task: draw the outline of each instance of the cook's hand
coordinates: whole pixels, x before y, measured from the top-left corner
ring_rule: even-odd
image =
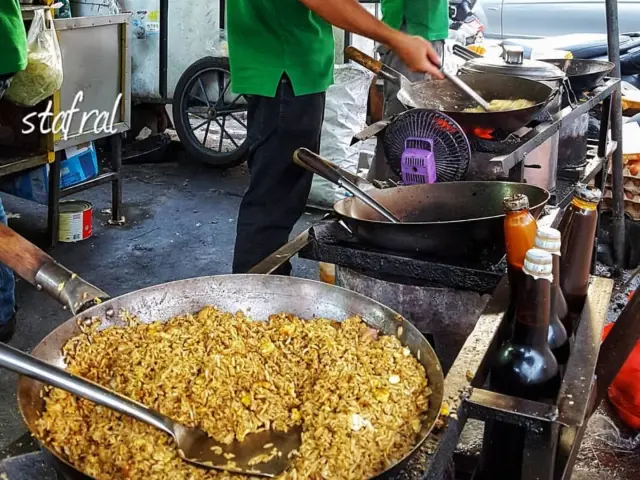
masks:
[[[412,71],[429,74],[429,75],[438,79],[445,78],[440,70],[441,60],[431,43],[418,36],[412,36],[399,32],[389,46],[403,61]]]

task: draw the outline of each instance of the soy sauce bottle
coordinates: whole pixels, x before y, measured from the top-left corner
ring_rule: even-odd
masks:
[[[501,393],[531,400],[553,402],[557,396],[560,385],[560,380],[557,362],[549,347],[548,338],[551,304],[551,285],[553,281],[553,258],[549,252],[534,248],[527,251],[523,267],[523,280],[519,288],[515,313],[515,321],[512,335],[500,348],[491,370],[489,382],[492,390]],[[477,480],[517,479],[522,477],[522,469],[525,432],[524,427],[494,420],[486,421],[482,455],[477,476]]]
[[[569,337],[558,313],[566,303],[563,295],[559,287],[559,279],[561,248],[561,235],[559,231],[553,228],[539,227],[536,234],[535,247],[548,252],[552,255],[553,261],[553,280],[551,284],[550,309],[550,314],[548,336],[548,340],[549,346],[556,359],[561,371],[568,361],[570,353],[570,348]]]
[[[551,306],[551,288],[553,280],[553,257],[549,252],[534,248],[527,252],[523,268],[523,282],[519,289],[512,337],[499,350],[496,361],[491,370],[491,386],[497,392],[531,400],[544,401],[552,401],[556,398],[560,385],[558,364],[549,346],[548,340]]]
[[[536,222],[529,210],[529,201],[527,196],[523,194],[518,194],[504,198],[503,203],[505,214],[504,228],[508,275],[510,288],[510,303],[507,315],[507,321],[512,324],[520,286],[524,278],[522,270],[524,265],[526,252],[534,246],[536,231]]]
[[[566,300],[572,318],[571,325],[572,333],[577,325],[576,321],[583,309],[587,294],[590,277],[596,230],[598,221],[598,206],[602,197],[600,190],[579,183],[575,190],[574,198],[564,215],[558,228],[563,239],[561,251],[560,270],[560,286]]]

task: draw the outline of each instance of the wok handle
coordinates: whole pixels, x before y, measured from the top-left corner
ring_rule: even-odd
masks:
[[[169,419],[139,403],[111,391],[99,385],[72,374],[62,369],[47,363],[35,357],[0,342],[0,366],[17,373],[58,388],[120,413],[124,414],[160,429],[174,437],[174,423]]]
[[[394,70],[386,66],[381,62],[366,54],[353,46],[350,46],[345,49],[345,56],[384,79],[396,84],[400,85],[401,79]]]
[[[337,185],[341,186],[342,179],[335,165],[330,161],[325,159],[305,148],[295,150],[293,158],[294,163],[303,168],[316,174]]]
[[[348,191],[361,201],[376,211],[392,223],[400,223],[399,219],[387,209],[376,201],[363,191],[355,184],[341,175],[334,164],[305,148],[299,148],[294,153],[294,162],[312,172],[317,174]]]
[[[51,296],[70,310],[73,315],[78,313],[109,297],[106,293],[85,281],[72,272],[61,265],[43,251],[3,224],[0,224],[0,261],[15,272],[19,276]]]

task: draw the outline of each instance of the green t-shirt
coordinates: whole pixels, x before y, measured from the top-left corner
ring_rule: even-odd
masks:
[[[232,0],[227,3],[227,22],[230,65],[231,69],[232,89],[233,93],[274,97],[280,80],[284,72],[290,78],[294,92],[298,96],[326,91],[333,81],[334,43],[332,26],[307,8],[298,0]]]
[[[429,41],[443,40],[448,37],[448,0],[381,0],[381,7],[383,16],[382,20],[392,28],[399,29],[404,22],[408,34],[420,36]]]
[[[14,73],[23,70],[27,64],[27,47],[25,27],[21,15],[19,0],[0,0],[0,75]]]

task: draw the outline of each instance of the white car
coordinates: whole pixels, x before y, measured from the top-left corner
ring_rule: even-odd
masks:
[[[473,10],[485,26],[484,36],[488,38],[500,39],[509,38],[537,38],[579,33],[591,33],[606,34],[605,0],[477,0]],[[619,31],[623,33],[640,32],[640,0],[618,0],[619,18]]]

